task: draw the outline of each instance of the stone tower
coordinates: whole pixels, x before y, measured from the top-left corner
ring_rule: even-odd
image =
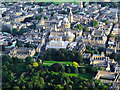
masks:
[[[40,25],[44,25],[45,23],[44,17],[42,17],[39,23]]]
[[[57,31],[58,31],[56,23],[54,25],[54,30]]]
[[[79,3],[79,7],[82,8],[83,8],[83,2],[81,0]]]
[[[62,27],[65,28],[70,28],[70,23],[67,17],[67,16],[63,19],[62,23]]]
[[[68,8],[70,9],[69,16],[70,23],[74,22],[73,21],[73,17],[72,8]]]

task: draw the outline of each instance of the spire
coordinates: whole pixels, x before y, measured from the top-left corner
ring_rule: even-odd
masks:
[[[115,12],[115,17],[117,21],[118,19],[118,14],[119,13]]]
[[[83,8],[83,2],[81,0],[79,3],[79,7],[82,8]]]
[[[43,15],[40,21],[40,25],[44,25],[44,21],[45,23],[44,18]]]
[[[68,8],[70,9],[70,15],[72,15],[72,8]]]
[[[69,16],[70,23],[74,22],[73,21],[73,17],[72,8],[68,8],[70,9]]]
[[[57,31],[57,29],[58,31],[57,26],[55,22],[54,27],[55,31]]]

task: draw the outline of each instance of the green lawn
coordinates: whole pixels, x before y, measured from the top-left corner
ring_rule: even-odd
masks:
[[[50,66],[55,63],[60,63],[68,65],[70,65],[68,64],[72,65],[72,62],[66,61],[44,61],[43,65]]]
[[[79,2],[80,0],[35,0],[37,2]],[[89,2],[90,1],[95,1],[93,0],[81,0],[81,1]],[[97,0],[97,1],[98,1],[99,0]]]
[[[91,80],[95,75],[90,73],[86,73],[84,74],[80,74],[78,75],[84,78],[88,78],[86,79]]]
[[[72,62],[68,61],[44,61],[43,65],[46,66],[50,66],[55,63],[60,63],[68,65],[72,65]],[[85,67],[83,66],[78,66],[81,67]]]
[[[61,4],[62,2],[63,1],[59,2],[54,2],[54,4]],[[76,2],[73,1],[74,4],[77,5],[80,3]]]
[[[89,80],[93,78],[91,77],[94,77],[94,75],[89,73],[80,74],[72,73],[67,73],[68,76],[73,76],[77,77],[79,75],[81,77],[89,79]]]
[[[54,4],[61,4],[63,2],[54,2]]]
[[[76,77],[80,74],[72,73],[67,73],[68,76],[74,76]]]
[[[74,73],[65,73],[69,76],[73,76],[77,77],[79,74],[80,77],[87,78],[89,80],[90,80],[96,75],[89,73],[80,74]],[[54,72],[56,75],[59,74],[58,72]]]

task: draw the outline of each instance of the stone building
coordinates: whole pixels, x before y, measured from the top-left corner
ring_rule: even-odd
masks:
[[[68,45],[69,42],[67,41],[51,41],[47,44],[46,49],[47,50],[49,48],[59,49],[62,48],[66,49]]]
[[[94,79],[97,79],[104,83],[109,83],[113,84],[117,82],[118,82],[119,78],[118,79],[119,75],[119,74],[115,72],[110,72],[102,71],[98,71],[98,72]],[[116,90],[118,90],[117,88]]]
[[[113,65],[117,63],[114,59],[110,59],[110,58],[105,56],[103,52],[100,54],[93,54],[93,55],[90,59],[90,65],[103,67],[106,71],[110,71],[111,70],[110,65]]]
[[[68,8],[70,9],[69,16],[70,23],[74,22],[73,21],[73,17],[72,8]]]
[[[65,17],[62,22],[62,27],[65,28],[70,28],[70,22],[67,17]]]
[[[15,48],[10,51],[9,55],[15,57],[21,58],[24,59],[29,56],[31,57],[34,56],[35,52],[35,49],[33,48],[19,47],[21,48]]]

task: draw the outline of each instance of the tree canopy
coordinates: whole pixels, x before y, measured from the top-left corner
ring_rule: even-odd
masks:
[[[74,27],[79,30],[83,30],[84,27],[80,24],[78,24]]]
[[[15,28],[13,28],[12,31],[12,35],[22,35],[26,32],[28,31],[24,28],[22,28],[19,30]]]
[[[85,32],[88,32],[90,30],[87,28],[83,28],[84,33]]]
[[[96,88],[105,89],[105,88],[107,89],[109,85],[105,85],[99,81],[97,80],[92,80],[92,82],[91,84],[91,80],[88,79],[81,76],[83,75],[80,74],[85,74],[83,73],[87,72],[85,75],[89,72],[91,73],[95,72],[94,73],[98,72],[96,71],[102,68],[91,67],[91,66],[83,68],[80,68],[80,71],[79,68],[71,66],[65,66],[61,64],[57,63],[52,65],[53,66],[47,67],[49,66],[43,66],[43,65],[39,63],[34,61],[32,57],[28,57],[24,60],[26,60],[26,62],[23,62],[23,60],[15,57],[14,58],[9,56],[10,55],[5,55],[3,56],[2,57],[3,61],[2,68],[3,69],[2,74],[3,74],[2,79],[2,85],[3,89],[10,88],[17,90],[15,89],[43,89],[50,88],[54,90],[54,89],[58,90],[59,89],[79,89],[85,88],[89,89],[93,88],[92,89]],[[69,67],[69,69],[73,70],[74,73],[66,73],[66,67]],[[38,66],[37,68],[35,64],[35,68],[33,65],[33,63],[38,63],[37,66]],[[54,72],[55,69],[59,71],[58,72]],[[50,67],[54,68],[50,70],[49,69]],[[43,69],[42,71],[40,68],[41,66]],[[76,76],[73,74],[77,73],[77,75]],[[88,77],[90,76],[85,76]],[[76,61],[75,63],[77,63]]]
[[[98,21],[96,20],[94,20],[90,22],[90,24],[93,28],[94,27],[98,26]]]
[[[106,24],[108,24],[109,20],[107,19],[106,19],[102,21]]]
[[[108,35],[110,36],[108,37],[112,37],[115,38],[115,37],[112,33]]]
[[[41,56],[42,59],[47,60],[60,61],[58,60],[63,61],[74,61],[78,62],[78,63],[82,61],[82,58],[81,53],[75,50],[70,51],[66,49],[58,49],[60,50],[52,49],[47,49],[44,53],[42,58]]]
[[[73,62],[73,65],[74,67],[78,67],[78,63],[77,62]]]
[[[38,20],[41,20],[42,16],[43,15],[41,15],[34,17]]]

